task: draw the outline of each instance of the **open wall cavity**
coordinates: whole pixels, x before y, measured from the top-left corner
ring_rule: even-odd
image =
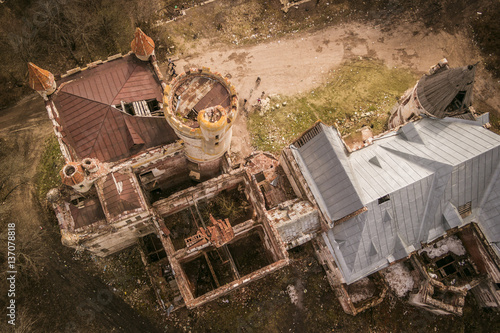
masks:
[[[210,180],[176,194],[153,205],[161,217],[160,229],[166,235],[162,239],[169,259],[175,274],[175,278],[187,307],[193,308],[216,298],[236,288],[261,277],[288,264],[287,252],[276,231],[267,218],[264,199],[253,177],[244,170],[240,170]]]
[[[197,185],[201,182],[220,175],[221,171],[221,165],[220,161],[216,161],[208,163],[204,163],[199,165],[187,160],[184,154],[180,153],[176,153],[175,155],[155,163],[146,167],[139,168],[136,172],[145,195],[151,204],[162,199],[164,199],[178,192]]]
[[[201,227],[209,226],[210,216],[218,220],[228,219],[232,227],[251,219],[254,214],[254,210],[252,206],[248,201],[245,194],[243,183],[238,183],[233,187],[223,190],[213,197],[191,202],[191,205],[181,211],[163,217],[165,225],[170,232],[170,238],[176,251],[186,247],[185,239],[195,235]]]
[[[218,248],[212,247],[202,250],[194,257],[187,258],[181,265],[191,293],[194,298],[200,297],[218,288],[229,284],[263,268],[275,262],[272,250],[266,245],[264,231],[262,228],[257,226],[236,238],[228,244]]]

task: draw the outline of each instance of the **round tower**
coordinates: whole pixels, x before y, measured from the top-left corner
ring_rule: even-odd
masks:
[[[446,117],[457,117],[469,120],[476,120],[470,109],[472,101],[473,86],[477,64],[456,68],[450,68],[446,59],[442,59],[441,61],[430,69],[429,73],[424,75],[413,88],[407,90],[398,103],[392,110],[389,120],[389,128],[392,129],[404,124],[416,116],[425,116],[442,119]]]
[[[217,161],[229,149],[232,136],[232,127],[238,112],[238,101],[235,88],[227,78],[223,78],[219,73],[211,72],[209,68],[191,69],[173,79],[164,91],[164,113],[167,120],[178,136],[184,141],[185,153],[189,160],[201,166],[205,163]]]
[[[134,36],[135,36],[131,43],[131,51],[135,54],[137,58],[143,61],[148,61],[151,55],[155,55],[154,54],[155,45],[152,39],[145,34],[141,29],[137,27]]]
[[[55,92],[56,88],[56,83],[54,77],[52,73],[37,66],[30,62],[28,63],[29,81],[29,86],[36,91],[43,97],[50,95]]]
[[[86,179],[85,171],[80,163],[76,162],[67,162],[60,172],[61,179],[63,184],[73,187],[77,191],[81,193],[85,193],[92,187],[93,182]]]
[[[56,203],[61,197],[61,192],[56,188],[51,188],[53,189],[49,190],[46,196],[47,200],[52,203]]]

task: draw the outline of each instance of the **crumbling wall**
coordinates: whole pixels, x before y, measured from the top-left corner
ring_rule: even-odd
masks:
[[[482,307],[500,307],[500,289],[497,287],[500,283],[500,267],[498,258],[476,223],[471,223],[465,227],[457,234],[471,257],[480,273],[484,274],[487,278],[471,290],[479,304]]]
[[[287,250],[297,246],[301,245],[315,237],[321,229],[318,211],[307,201],[301,201],[299,198],[294,200],[286,201],[270,211],[269,210],[270,221],[276,228],[281,238],[286,245]]]
[[[198,249],[194,251],[189,251],[185,248],[177,251],[176,252],[171,241],[168,237],[162,235],[161,240],[164,245],[172,267],[174,271],[178,287],[187,307],[192,308],[199,306],[226,294],[231,291],[254,280],[262,277],[288,264],[288,257],[277,256],[277,260],[273,260],[274,262],[251,273],[234,280],[231,282],[221,286],[198,297],[195,297],[193,288],[185,271],[182,266],[185,263],[193,260],[203,255],[207,248]],[[266,231],[263,225],[253,220],[248,221],[237,225],[233,229],[235,236],[229,244],[234,243],[241,239],[246,237],[253,232],[257,231],[260,233],[263,243]],[[268,251],[272,252],[273,250],[265,245]],[[161,229],[161,222],[158,224]],[[260,246],[256,243],[255,246]]]
[[[192,162],[188,163],[191,178],[195,179],[198,181],[205,181],[210,179],[219,175],[222,167],[223,157],[212,161],[200,163],[194,163]]]
[[[322,236],[320,236],[313,239],[312,242],[318,260],[325,270],[327,278],[339,301],[344,311],[349,314],[355,315],[381,303],[386,296],[388,288],[381,277],[378,273],[372,274],[374,281],[377,286],[377,292],[371,297],[356,304],[352,301],[341,273],[335,262],[335,261]]]
[[[489,275],[495,282],[500,283],[500,261],[484,236],[476,223],[471,223],[460,230],[457,234],[467,251],[467,252],[471,257],[480,273]]]
[[[202,183],[196,186],[177,192],[168,198],[157,201],[153,204],[153,208],[162,216],[170,215],[180,211],[192,205],[194,201],[207,200],[214,197],[222,191],[226,189],[230,189],[239,185],[243,180],[244,170],[235,170],[229,174],[225,174]]]
[[[275,261],[279,259],[277,258],[287,257],[285,246],[279,237],[277,231],[274,226],[270,224],[270,218],[265,208],[265,199],[263,194],[260,190],[254,177],[245,169],[245,192],[250,203],[251,201],[255,214],[255,219],[262,222],[265,230],[266,229],[264,242],[273,249],[272,252]]]
[[[145,196],[150,203],[156,201],[161,196],[166,197],[170,193],[174,193],[175,189],[184,183],[190,181],[189,175],[189,171],[187,168],[187,160],[184,154],[177,152],[168,158],[159,159],[156,163],[150,163],[146,166],[137,168],[135,171],[138,178],[144,191]]]
[[[410,259],[413,266],[419,271],[422,278],[422,281],[417,292],[411,293],[409,297],[409,303],[416,306],[420,307],[437,314],[454,314],[461,315],[463,311],[463,307],[465,303],[465,297],[470,286],[459,287],[451,286],[447,286],[431,277],[415,255],[410,258]]]
[[[149,216],[139,220],[136,219],[142,217],[138,215],[131,218],[130,221],[135,220],[134,222],[128,223],[125,220],[118,225],[112,226],[105,231],[93,234],[92,237],[87,240],[81,239],[79,245],[83,248],[100,256],[106,256],[120,251],[134,245],[137,241],[138,238],[146,235],[155,231],[155,230],[150,220]]]
[[[156,212],[162,216],[167,216],[188,208],[201,200],[205,201],[213,198],[225,190],[232,189],[238,186],[243,186],[245,195],[254,210],[253,219],[233,226],[234,238],[220,249],[229,251],[232,246],[258,232],[261,243],[251,245],[255,247],[263,247],[266,259],[261,264],[265,266],[248,273],[248,268],[245,276],[240,276],[234,270],[233,264],[233,281],[221,285],[219,282],[215,281],[217,288],[196,296],[194,287],[183,266],[195,260],[208,263],[212,275],[216,274],[206,254],[215,249],[211,244],[206,244],[197,248],[183,248],[176,251],[171,239],[163,221],[159,220],[157,226],[159,232],[177,281],[178,286],[187,307],[192,308],[208,302],[229,292],[234,289],[261,277],[288,264],[288,254],[275,226],[270,223],[270,216],[265,207],[265,199],[250,171],[245,168],[241,168],[209,180],[196,186],[177,193],[166,199],[155,202],[153,206]],[[260,172],[261,170],[252,170],[252,172]]]

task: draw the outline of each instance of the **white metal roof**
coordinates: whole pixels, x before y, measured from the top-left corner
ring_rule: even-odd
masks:
[[[373,144],[348,155],[343,148],[338,146],[340,140],[336,130],[325,126],[322,132],[294,152],[297,161],[321,209],[329,215],[335,217],[356,211],[361,206],[367,207],[367,211],[335,226],[323,235],[339,266],[347,283],[351,283],[378,270],[420,248],[421,243],[429,242],[444,234],[447,229],[474,221],[479,222],[490,241],[500,243],[500,209],[498,205],[500,197],[500,137],[475,122],[446,119],[422,119],[376,140]],[[471,201],[472,215],[463,219],[458,213],[457,208]]]

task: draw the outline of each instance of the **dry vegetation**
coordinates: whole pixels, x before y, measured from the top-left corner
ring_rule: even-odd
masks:
[[[44,203],[46,195],[50,189],[58,187],[61,183],[59,172],[62,168],[64,164],[64,159],[61,153],[57,139],[55,136],[51,136],[46,139],[43,152],[37,169],[36,180],[37,195],[40,201]]]
[[[0,2],[0,48],[0,99],[4,107],[14,102],[30,91],[27,85],[27,62],[32,62],[56,74],[119,53],[127,53],[130,49],[130,43],[136,26],[140,26],[145,32],[155,40],[158,56],[164,57],[172,44],[161,28],[155,27],[154,22],[161,18],[160,11],[163,5],[163,1],[115,0],[20,0]]]
[[[301,5],[299,9],[291,8],[288,13],[281,12],[281,3],[277,0],[218,0],[207,6],[201,15],[188,15],[173,24],[164,24],[181,15],[183,10],[203,2],[199,0],[150,0],[146,1],[132,0],[21,0],[0,2],[0,92],[1,108],[11,104],[30,91],[27,85],[27,70],[26,63],[30,61],[56,74],[120,52],[127,53],[130,48],[131,37],[136,26],[140,27],[155,40],[157,55],[161,60],[174,53],[178,54],[203,41],[235,45],[252,44],[302,31],[310,31],[328,26],[356,21],[376,24],[386,31],[399,22],[422,22],[436,32],[443,30],[449,32],[461,29],[473,36],[483,52],[486,67],[498,76],[500,65],[498,46],[500,3],[482,0],[471,3],[464,0],[457,0],[452,5],[441,0],[393,1],[386,0],[366,1],[337,1],[313,0]]]
[[[69,322],[76,325],[73,331],[106,332],[113,331],[155,331],[155,327],[174,332],[238,332],[327,331],[358,332],[363,330],[375,332],[404,331],[417,324],[415,331],[484,332],[498,331],[500,316],[477,308],[473,297],[468,296],[463,317],[439,317],[412,307],[390,294],[381,306],[353,317],[344,314],[309,246],[291,251],[292,265],[223,298],[192,311],[182,309],[168,317],[158,310],[135,249],[104,259],[78,254],[60,244],[57,222],[45,207],[44,194],[57,183],[61,160],[53,137],[41,146],[48,134],[16,129],[0,136],[0,244],[5,244],[5,224],[15,220],[18,234],[19,296],[18,331],[64,331]],[[187,50],[196,43],[236,45],[257,43],[300,31],[307,31],[345,22],[371,22],[388,31],[401,20],[413,22],[421,21],[435,32],[462,29],[473,37],[482,50],[486,68],[497,75],[500,64],[498,45],[500,6],[498,2],[485,1],[469,2],[460,0],[453,4],[438,0],[396,1],[385,0],[367,1],[312,1],[287,14],[283,13],[278,0],[218,0],[199,16],[188,16],[172,24],[160,24],[178,15],[179,10],[201,1],[150,0],[21,0],[0,2],[0,108],[8,106],[28,91],[26,62],[31,61],[55,74],[119,52],[128,53],[134,28],[139,26],[156,41],[158,57],[163,58],[172,52]],[[257,112],[250,116],[250,128],[254,134],[254,146],[275,152],[318,119],[341,126],[345,134],[352,130],[354,119],[357,127],[372,125],[375,133],[384,130],[387,113],[400,95],[416,81],[412,72],[396,69],[389,69],[379,62],[367,59],[346,64],[331,74],[326,84],[300,96],[275,97],[270,104],[279,107],[261,114]],[[112,302],[98,308],[89,308],[86,302],[103,290],[113,292]],[[295,284],[303,300],[301,307],[292,305],[286,292],[289,284]],[[242,210],[222,200],[220,204],[225,213]],[[491,121],[499,134],[500,118],[492,114]],[[84,311],[94,310],[93,317],[81,317],[82,304]],[[136,315],[136,310],[156,324],[152,325]],[[5,291],[5,277],[0,275],[0,289]],[[5,262],[5,251],[0,251],[0,262]],[[15,118],[20,128],[25,119]],[[2,320],[0,331],[7,331]]]
[[[270,105],[267,109],[255,112],[250,115],[248,125],[252,134],[253,144],[257,149],[274,152],[278,152],[287,144],[319,120],[329,125],[336,125],[344,136],[363,126],[370,126],[375,135],[387,130],[387,121],[391,109],[403,93],[415,83],[417,77],[408,70],[395,68],[389,69],[380,61],[366,59],[346,62],[342,67],[330,71],[329,76],[325,84],[299,96],[278,96],[270,99]]]

